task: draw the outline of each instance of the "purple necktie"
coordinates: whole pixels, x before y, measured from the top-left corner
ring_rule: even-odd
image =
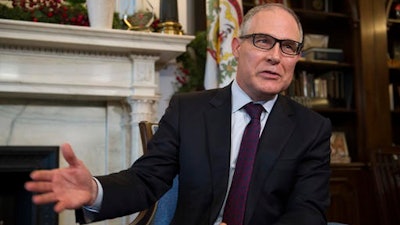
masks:
[[[242,225],[244,220],[245,207],[249,185],[253,168],[253,164],[258,144],[260,131],[261,127],[260,122],[260,118],[261,114],[264,110],[263,106],[259,104],[249,103],[243,107],[251,118],[251,119],[244,131],[236,164],[236,166],[232,182],[224,210],[223,221],[229,225]]]

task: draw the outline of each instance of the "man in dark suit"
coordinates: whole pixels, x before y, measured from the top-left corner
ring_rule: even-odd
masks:
[[[175,215],[171,224],[219,224],[224,221],[222,217],[227,196],[232,182],[242,134],[246,125],[250,119],[242,107],[250,102],[261,104],[265,110],[260,117],[261,131],[248,191],[243,221],[238,224],[267,225],[326,225],[326,219],[324,213],[329,203],[329,140],[331,133],[331,125],[329,120],[298,104],[287,97],[279,94],[288,87],[291,82],[296,64],[300,57],[303,36],[301,24],[296,16],[291,10],[280,4],[268,4],[251,9],[245,17],[241,29],[241,35],[232,41],[232,51],[238,62],[237,75],[235,80],[224,88],[174,96],[159,124],[159,128],[148,146],[148,153],[137,160],[129,169],[113,174],[93,178],[89,171],[81,161],[76,158],[70,146],[66,143],[62,147],[62,153],[71,167],[49,171],[36,171],[31,174],[33,181],[26,183],[26,189],[41,193],[33,197],[33,201],[38,204],[56,202],[55,211],[59,212],[65,209],[77,209],[77,220],[82,223],[102,220],[131,214],[149,207],[161,197],[171,186],[173,178],[179,173],[179,196]]]

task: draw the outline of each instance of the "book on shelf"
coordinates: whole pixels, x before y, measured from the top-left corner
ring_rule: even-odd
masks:
[[[344,61],[343,50],[341,49],[325,48],[321,48],[313,47],[303,51],[302,55],[307,61],[322,62],[338,63]]]
[[[388,87],[389,94],[389,98],[390,110],[392,111],[394,110],[394,106],[393,91],[393,84],[389,84],[389,89]]]
[[[389,91],[390,109],[391,111],[395,110],[399,110],[400,108],[400,83],[392,83],[390,84],[389,85]]]
[[[336,71],[332,70],[319,76],[327,81],[327,95],[331,102],[331,106],[338,107],[351,108],[352,104],[353,92],[353,76],[345,73],[341,71]]]
[[[295,100],[309,107],[334,107],[351,108],[353,94],[353,79],[351,75],[338,71],[331,71],[321,74],[308,73],[307,71],[303,70],[295,75],[291,84],[285,93],[290,96]]]

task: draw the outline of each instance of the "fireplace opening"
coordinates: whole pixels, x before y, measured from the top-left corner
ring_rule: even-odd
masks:
[[[29,176],[30,172],[37,169],[48,169],[57,168],[59,165],[59,146],[0,146],[0,180],[2,181],[2,185],[0,185],[0,225],[58,225],[58,216],[53,210],[53,205],[43,205],[37,206],[31,202],[32,194],[24,189],[24,183],[30,179]]]

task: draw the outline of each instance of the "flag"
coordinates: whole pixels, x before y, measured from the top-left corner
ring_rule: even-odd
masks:
[[[237,63],[232,53],[231,44],[233,37],[238,37],[239,27],[243,19],[242,0],[207,0],[206,4],[207,22],[207,53],[205,73],[204,84],[205,89],[209,89],[226,86],[228,84],[235,78]]]

